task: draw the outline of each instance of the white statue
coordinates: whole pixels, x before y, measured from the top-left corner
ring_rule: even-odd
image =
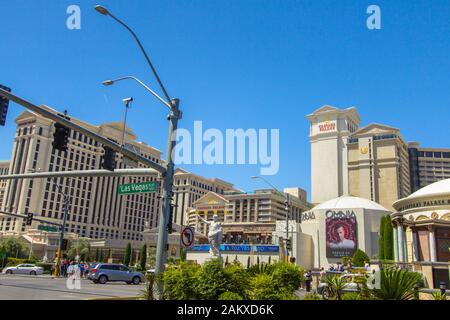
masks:
[[[219,258],[221,257],[220,250],[220,244],[222,243],[223,233],[223,229],[222,224],[219,220],[218,214],[213,216],[213,221],[208,221],[199,216],[200,220],[206,224],[210,225],[209,226],[208,238],[210,246],[210,254],[215,257],[218,256]]]

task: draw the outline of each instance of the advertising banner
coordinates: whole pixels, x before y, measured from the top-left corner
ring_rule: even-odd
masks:
[[[353,211],[336,211],[328,210],[326,213],[326,254],[327,258],[334,258],[351,257],[357,249],[357,225],[356,216]]]

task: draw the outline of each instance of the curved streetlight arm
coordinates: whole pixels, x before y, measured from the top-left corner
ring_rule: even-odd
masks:
[[[114,84],[112,83],[116,82],[129,79],[134,80],[144,87],[144,88],[154,96],[167,107],[170,109],[168,110],[172,110],[172,106],[168,103],[155,92],[150,88],[143,82],[137,78],[133,76],[125,76],[127,77],[117,78],[119,79],[109,80],[104,82],[105,85]]]
[[[131,28],[129,27],[119,19],[109,12],[108,13],[109,17],[110,16],[120,24],[126,28],[132,35],[136,41],[145,57],[157,81],[160,86],[169,105],[172,103],[170,98],[158,75],[146,52],[137,36]]]

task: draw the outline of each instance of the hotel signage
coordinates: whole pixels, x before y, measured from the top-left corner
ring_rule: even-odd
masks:
[[[402,211],[415,208],[430,207],[448,205],[450,205],[450,198],[448,199],[426,200],[418,201],[399,207],[399,211]]]
[[[336,122],[331,122],[327,121],[327,122],[322,123],[318,125],[320,133],[321,132],[326,132],[335,131],[336,129]]]

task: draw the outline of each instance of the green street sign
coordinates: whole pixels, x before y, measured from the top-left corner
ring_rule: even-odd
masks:
[[[124,195],[142,193],[146,193],[157,192],[158,190],[158,182],[154,181],[155,182],[136,183],[120,185],[118,187],[118,194],[120,195]]]
[[[53,232],[57,232],[58,230],[58,228],[57,227],[42,225],[38,225],[38,230],[42,231]]]

